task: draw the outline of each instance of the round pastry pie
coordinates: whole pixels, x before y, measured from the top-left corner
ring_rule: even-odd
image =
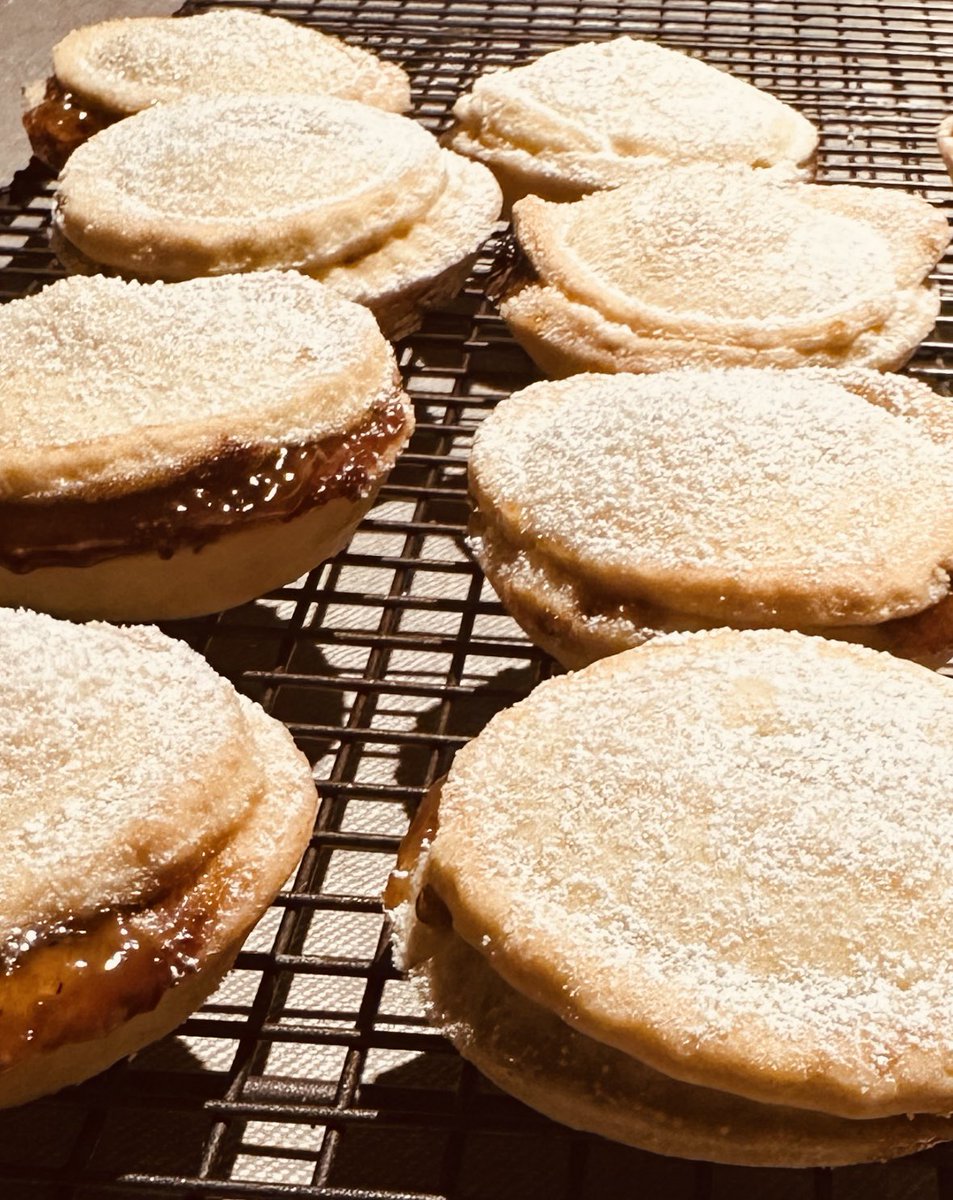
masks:
[[[533,385],[502,402],[476,432],[469,468],[472,544],[481,566],[506,607],[534,641],[571,668],[640,644],[660,633],[720,627],[778,626],[863,643],[940,667],[953,654],[953,489],[946,467],[953,442],[953,403],[913,380],[860,369],[786,371],[738,368],[660,372],[654,375],[584,375]]]
[[[425,902],[423,921],[410,904],[405,910],[399,938],[430,1020],[447,1034],[459,1051],[500,1088],[557,1121],[659,1154],[753,1166],[814,1167],[884,1160],[914,1153],[953,1136],[949,1117],[922,1115],[852,1120],[792,1107],[757,1103],[723,1091],[682,1083],[607,1045],[574,1030],[570,1025],[505,982],[486,960],[446,924],[433,924]]]
[[[369,313],[296,272],[266,273],[145,286],[102,277],[68,279],[0,309],[0,355],[4,400],[0,413],[0,603],[38,608],[62,616],[136,621],[199,615],[241,603],[300,576],[341,548],[372,501],[414,426],[410,402],[401,389],[394,356]]]
[[[28,107],[23,119],[36,156],[58,172],[78,145],[103,128],[155,104],[196,95],[301,93],[354,99],[389,111],[402,112],[410,106],[410,81],[402,69],[363,50],[311,28],[249,11],[211,11],[180,19],[145,17],[111,20],[74,30],[53,48],[53,76],[24,90]]]
[[[462,286],[478,249],[493,228],[502,206],[498,186],[487,168],[442,149],[425,129],[411,120],[351,101],[291,95],[202,97],[158,105],[95,135],[71,157],[58,182],[54,245],[69,270],[113,273],[145,280],[172,280],[274,268],[293,269],[322,280],[344,297],[371,307],[387,336],[396,337],[419,325],[422,310],[442,303]]]
[[[454,106],[455,123],[448,141],[455,150],[488,164],[497,176],[510,203],[530,193],[555,201],[575,200],[588,193],[624,184],[644,161],[682,164],[696,161],[764,167],[784,165],[804,176],[812,175],[818,135],[813,125],[794,109],[745,82],[687,55],[628,36],[599,43],[582,43],[551,52],[525,66],[486,72]]]
[[[833,1165],[907,1153],[953,1134],[953,1004],[948,963],[953,924],[949,860],[953,836],[945,784],[953,761],[953,690],[947,678],[887,654],[778,630],[720,631],[668,636],[539,686],[527,699],[499,715],[459,755],[409,831],[388,890],[399,964],[419,978],[430,1016],[493,1080],[557,1119],[656,1151],[742,1164]]]
[[[882,370],[900,367],[934,326],[940,298],[927,279],[949,242],[950,232],[943,214],[919,197],[891,189],[799,183],[776,172],[701,163],[690,166],[646,164],[634,171],[636,182],[568,204],[552,204],[530,195],[514,207],[514,227],[527,264],[500,308],[513,333],[547,375],[561,376],[584,370],[649,372],[683,366],[867,366]]]
[[[317,799],[309,767],[284,727],[240,695],[193,651],[153,629],[71,624],[29,612],[0,610],[0,644],[6,666],[0,686],[3,737],[0,749],[0,823],[5,849],[0,866],[0,1106],[14,1105],[83,1080],[174,1029],[214,991],[245,938],[301,857],[312,828]]]

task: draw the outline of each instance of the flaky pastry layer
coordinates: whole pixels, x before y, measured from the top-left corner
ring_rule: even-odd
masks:
[[[457,757],[442,791],[439,822],[417,883],[450,912],[454,929],[506,982],[583,1033],[681,1081],[756,1100],[856,1119],[951,1110],[953,1054],[946,948],[952,933],[947,857],[951,826],[944,782],[953,750],[953,706],[946,680],[918,666],[862,648],[778,631],[720,631],[663,638],[538,687],[528,699],[499,715]],[[824,896],[824,922],[816,921],[818,895]]]
[[[498,172],[511,199],[530,192],[563,201],[626,182],[634,160],[739,162],[755,167],[786,163],[808,169],[817,143],[817,132],[805,118],[773,97],[699,61],[648,42],[622,37],[598,44],[586,43],[553,52],[524,67],[487,73],[455,105],[456,126],[451,132],[452,148],[486,163]]]
[[[97,276],[60,281],[35,296],[12,302],[0,312],[0,363],[5,379],[5,403],[0,419],[0,501],[90,500],[161,486],[232,446],[293,446],[344,434],[358,426],[377,404],[402,398],[393,355],[370,314],[296,272],[264,272],[249,275],[202,279],[171,285],[143,285]]]
[[[924,280],[950,240],[945,219],[922,200],[905,194],[846,185],[812,186],[738,167],[717,169],[702,164],[683,168],[640,167],[639,182],[562,206],[528,197],[514,208],[514,225],[537,281],[517,284],[500,308],[516,335],[545,370],[562,375],[578,369],[657,370],[687,363],[772,366],[860,364],[884,368],[901,364],[933,323],[939,302]]]
[[[0,643],[10,668],[0,681],[3,734],[0,756],[0,834],[10,851],[0,858],[0,950],[20,944],[29,928],[49,928],[65,918],[82,923],[105,907],[147,904],[219,849],[246,820],[264,786],[260,762],[246,752],[248,719],[233,688],[188,648],[150,628],[119,630],[103,624],[81,629],[36,613],[0,609]]]
[[[118,1057],[164,1034],[186,1016],[212,988],[301,855],[313,824],[316,797],[309,766],[282,726],[243,698],[244,752],[257,763],[263,784],[243,824],[214,852],[163,894],[146,904],[105,908],[85,925],[70,923],[47,938],[40,929],[8,966],[3,984],[5,1002],[0,1021],[0,1105],[17,1104],[103,1069]],[[151,1027],[145,1015],[155,1011],[160,1015]],[[183,1010],[175,1000],[180,990],[187,1004]]]
[[[471,545],[478,563],[506,609],[533,642],[573,671],[603,658],[637,647],[656,637],[672,633],[686,633],[723,627],[721,620],[678,611],[642,600],[621,601],[616,597],[587,591],[572,577],[544,557],[510,543],[476,512],[471,520]],[[855,643],[897,655],[936,669],[946,664],[953,655],[953,597],[949,594],[914,616],[894,619],[876,625],[800,626],[797,632]],[[754,628],[737,622],[734,628]]]
[[[368,252],[309,272],[334,292],[371,309],[385,336],[395,340],[405,336],[419,326],[423,311],[444,304],[462,288],[480,246],[492,232],[503,205],[499,186],[488,169],[444,150],[445,187],[434,204],[420,220],[394,232],[393,236]],[[110,268],[88,258],[55,232],[53,246],[68,271],[77,275],[116,274]]]
[[[613,611],[634,635],[678,615],[703,627],[731,624],[801,628],[876,625],[932,607],[949,594],[949,569],[953,561],[953,494],[942,470],[952,421],[949,403],[921,384],[871,372],[719,370],[678,370],[650,375],[585,375],[533,385],[503,401],[478,430],[469,462],[470,491],[487,533],[488,561],[507,586],[528,590],[520,573],[553,571],[609,619]],[[555,586],[553,607],[564,607]]]
[[[381,475],[364,496],[354,499],[343,496],[300,513],[289,520],[235,527],[196,549],[184,545],[163,558],[156,550],[128,553],[89,564],[40,567],[23,574],[0,569],[0,605],[30,607],[73,620],[98,619],[123,622],[173,620],[215,613],[250,601],[282,585],[294,582],[346,546],[361,519],[371,508],[383,479]]]
[[[299,93],[337,96],[399,113],[410,106],[410,85],[405,71],[337,38],[283,19],[236,10],[201,13],[182,19],[143,17],[107,21],[75,30],[52,49],[56,77],[67,91],[117,117],[132,114],[152,105],[194,95],[225,93]]]
[[[103,130],[73,153],[57,184],[55,223],[65,239],[95,261],[140,278],[185,279],[200,275],[279,268],[312,273],[379,247],[390,235],[422,217],[442,193],[446,182],[444,161],[434,137],[411,120],[349,100],[289,94],[277,96],[232,95],[190,98],[157,105]]]
[[[514,337],[547,376],[560,379],[582,371],[648,373],[656,371],[705,366],[797,369],[805,367],[863,367],[886,371],[899,370],[934,327],[940,311],[940,292],[932,286],[897,293],[894,311],[885,325],[872,328],[847,346],[806,351],[784,348],[754,350],[748,347],[698,339],[687,340],[633,330],[630,326],[608,320],[594,307],[569,300],[557,289],[529,283],[509,293],[499,307]]]
[[[417,892],[422,863],[439,824],[439,784],[423,803],[401,848],[397,866],[387,892],[394,929],[396,958],[417,982],[430,1020],[448,1035],[462,1054],[505,1090],[556,1120],[660,1154],[753,1166],[829,1166],[889,1158],[913,1152],[951,1136],[951,1122],[946,1118],[923,1116],[856,1121],[750,1101],[722,1092],[680,1083],[575,1030],[504,982],[485,957],[453,932],[450,913],[435,899]]]
[[[377,249],[362,257],[332,266],[318,273],[317,278],[346,298],[369,307],[377,314],[386,313],[390,304],[433,280],[476,251],[492,230],[500,212],[502,201],[499,187],[489,171],[454,154],[442,151],[447,184],[440,196],[423,218],[393,236]],[[385,331],[390,323],[381,322]]]

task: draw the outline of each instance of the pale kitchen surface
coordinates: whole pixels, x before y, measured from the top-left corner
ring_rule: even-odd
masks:
[[[30,147],[21,123],[23,86],[50,73],[50,53],[53,46],[72,29],[114,17],[153,15],[168,15],[180,6],[173,0],[30,0],[0,0],[0,185],[8,183],[16,171],[26,166],[30,157]]]

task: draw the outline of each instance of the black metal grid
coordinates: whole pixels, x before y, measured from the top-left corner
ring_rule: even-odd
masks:
[[[485,297],[486,280],[503,258],[503,232],[490,242],[463,296],[398,349],[419,419],[414,441],[349,550],[296,585],[226,615],[169,627],[289,726],[314,764],[323,797],[315,834],[297,877],[250,940],[222,990],[178,1035],[79,1089],[0,1116],[0,1198],[59,1200],[101,1197],[304,1198],[627,1197],[764,1198],[953,1197],[953,1155],[943,1148],[886,1166],[803,1172],[751,1171],[661,1159],[565,1130],[496,1092],[422,1024],[412,996],[390,966],[378,897],[411,810],[426,787],[493,712],[526,694],[550,668],[506,617],[468,559],[463,542],[465,458],[472,429],[501,396],[536,377]],[[697,53],[793,103],[822,125],[821,178],[915,187],[945,208],[953,195],[933,142],[935,126],[953,105],[953,4],[824,5],[796,0],[629,3],[538,0],[326,0],[318,3],[237,4],[316,23],[403,64],[412,74],[417,113],[435,131],[445,127],[453,99],[485,67],[519,62],[567,42],[631,32]],[[34,164],[0,199],[0,298],[29,294],[60,274],[46,247],[50,184]],[[944,297],[943,316],[910,369],[947,391],[953,373],[950,263],[936,272]]]

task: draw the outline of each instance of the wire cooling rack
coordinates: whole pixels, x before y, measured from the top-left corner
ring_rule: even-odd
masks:
[[[422,1200],[672,1197],[698,1200],[953,1197],[953,1152],[941,1149],[888,1165],[825,1171],[749,1171],[659,1158],[566,1130],[497,1092],[423,1024],[414,997],[390,965],[379,897],[409,813],[461,744],[496,711],[526,694],[550,668],[505,616],[465,552],[465,461],[471,433],[489,406],[536,376],[486,298],[486,283],[506,254],[503,229],[489,242],[464,294],[398,349],[419,422],[414,441],[347,552],[293,586],[225,615],[169,627],[289,726],[313,763],[322,798],[316,831],[300,871],[254,934],[216,997],[177,1034],[88,1084],[0,1117],[1,1200],[90,1200],[94,1197]],[[916,188],[945,209],[953,194],[934,146],[934,128],[953,103],[953,4],[667,3],[399,0],[326,0],[312,4],[247,5],[319,25],[405,65],[413,77],[417,116],[437,132],[446,125],[454,97],[487,67],[519,62],[567,42],[630,32],[696,53],[798,106],[821,125],[820,177]],[[50,183],[36,165],[16,179],[0,206],[0,299],[29,294],[60,274],[46,246]],[[953,371],[952,313],[946,301],[942,318],[910,369],[946,391]],[[936,273],[942,291],[952,292],[948,262]]]

